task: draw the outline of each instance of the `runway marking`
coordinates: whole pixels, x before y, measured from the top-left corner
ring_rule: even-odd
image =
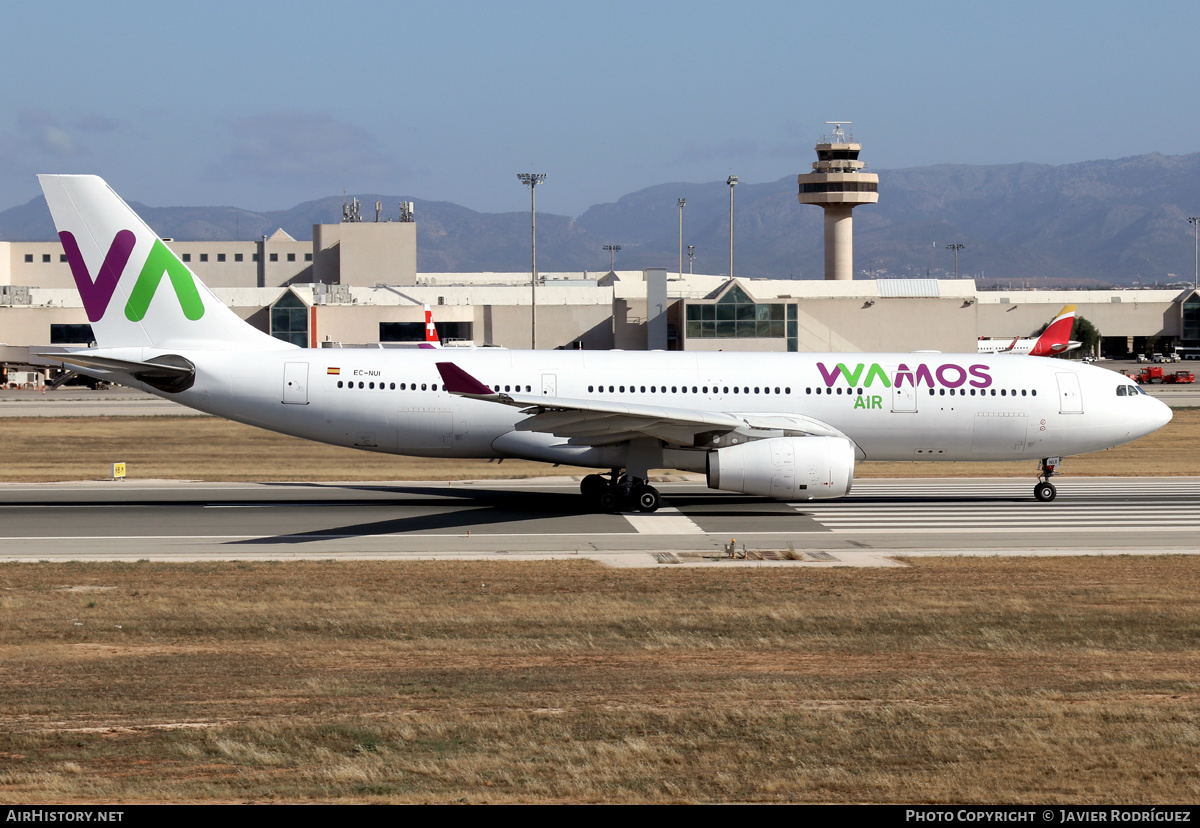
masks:
[[[675,535],[680,534],[706,534],[697,524],[673,507],[664,506],[654,513],[628,513],[622,514],[639,534]]]

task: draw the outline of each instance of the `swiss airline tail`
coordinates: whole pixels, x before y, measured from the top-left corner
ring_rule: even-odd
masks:
[[[440,341],[433,321],[431,308],[428,304],[424,305],[425,323],[425,342],[428,346],[436,348],[440,346]]]
[[[252,328],[224,305],[100,177],[87,175],[39,175],[39,179],[98,346],[105,349],[139,347],[170,349],[233,348],[263,350],[295,347]]]
[[[1071,334],[1075,319],[1076,305],[1068,305],[1063,308],[1037,340],[1030,352],[1034,356],[1050,356],[1078,347],[1080,343],[1071,341]]]

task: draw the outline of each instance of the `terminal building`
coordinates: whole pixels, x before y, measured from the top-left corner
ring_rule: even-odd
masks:
[[[910,351],[975,352],[977,338],[1029,336],[1069,303],[1101,331],[1103,355],[1200,350],[1200,294],[1193,290],[1071,290],[980,291],[972,280],[893,279],[851,280],[837,273],[825,280],[731,279],[724,275],[681,274],[664,268],[641,271],[539,273],[536,314],[539,348],[779,351]],[[281,230],[257,241],[164,241],[237,314],[265,332],[303,347],[387,347],[424,339],[424,305],[430,306],[442,342],[528,349],[531,339],[531,273],[418,273],[415,225],[411,209],[397,221],[361,221],[353,208],[341,223],[314,225],[312,241],[297,241]],[[0,363],[12,370],[40,363],[31,354],[49,347],[86,347],[93,336],[60,242],[0,242],[0,344]],[[858,145],[830,144],[826,181],[807,182],[822,207],[832,182],[855,203],[872,203],[878,177],[836,166],[857,161]],[[835,239],[842,237],[850,206],[840,205],[826,225]]]

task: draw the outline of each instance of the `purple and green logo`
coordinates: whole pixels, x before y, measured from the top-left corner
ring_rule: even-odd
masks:
[[[66,230],[59,233],[73,276],[90,322],[96,322],[104,317],[118,284],[124,273],[136,243],[136,236],[131,230],[121,230],[115,236],[95,278],[89,272],[72,233]],[[159,239],[155,239],[150,251],[138,275],[125,307],[125,317],[135,323],[143,319],[164,275],[168,277],[186,318],[193,321],[200,319],[204,313],[204,306],[191,273]]]
[[[924,363],[916,364],[915,369],[902,362],[895,372],[895,387],[925,385],[929,387],[940,386],[956,388],[966,384],[976,388],[988,388],[993,381],[988,373],[989,365],[975,364],[964,367],[955,363],[945,363],[932,368]],[[818,361],[817,366],[827,387],[832,387],[841,376],[851,386],[858,386],[861,380],[864,387],[871,387],[877,380],[887,389],[893,385],[885,369],[875,362],[868,366],[859,362],[852,370],[842,362],[830,368]]]

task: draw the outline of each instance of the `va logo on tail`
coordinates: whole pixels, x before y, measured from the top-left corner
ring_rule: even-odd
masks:
[[[73,234],[67,230],[59,233],[73,276],[90,322],[95,322],[103,318],[136,244],[136,235],[130,230],[121,230],[116,235],[94,280],[89,273]],[[204,306],[190,272],[159,239],[155,239],[152,247],[134,285],[125,308],[125,317],[135,323],[143,319],[164,275],[168,277],[186,318],[193,321],[200,319],[204,313]]]

